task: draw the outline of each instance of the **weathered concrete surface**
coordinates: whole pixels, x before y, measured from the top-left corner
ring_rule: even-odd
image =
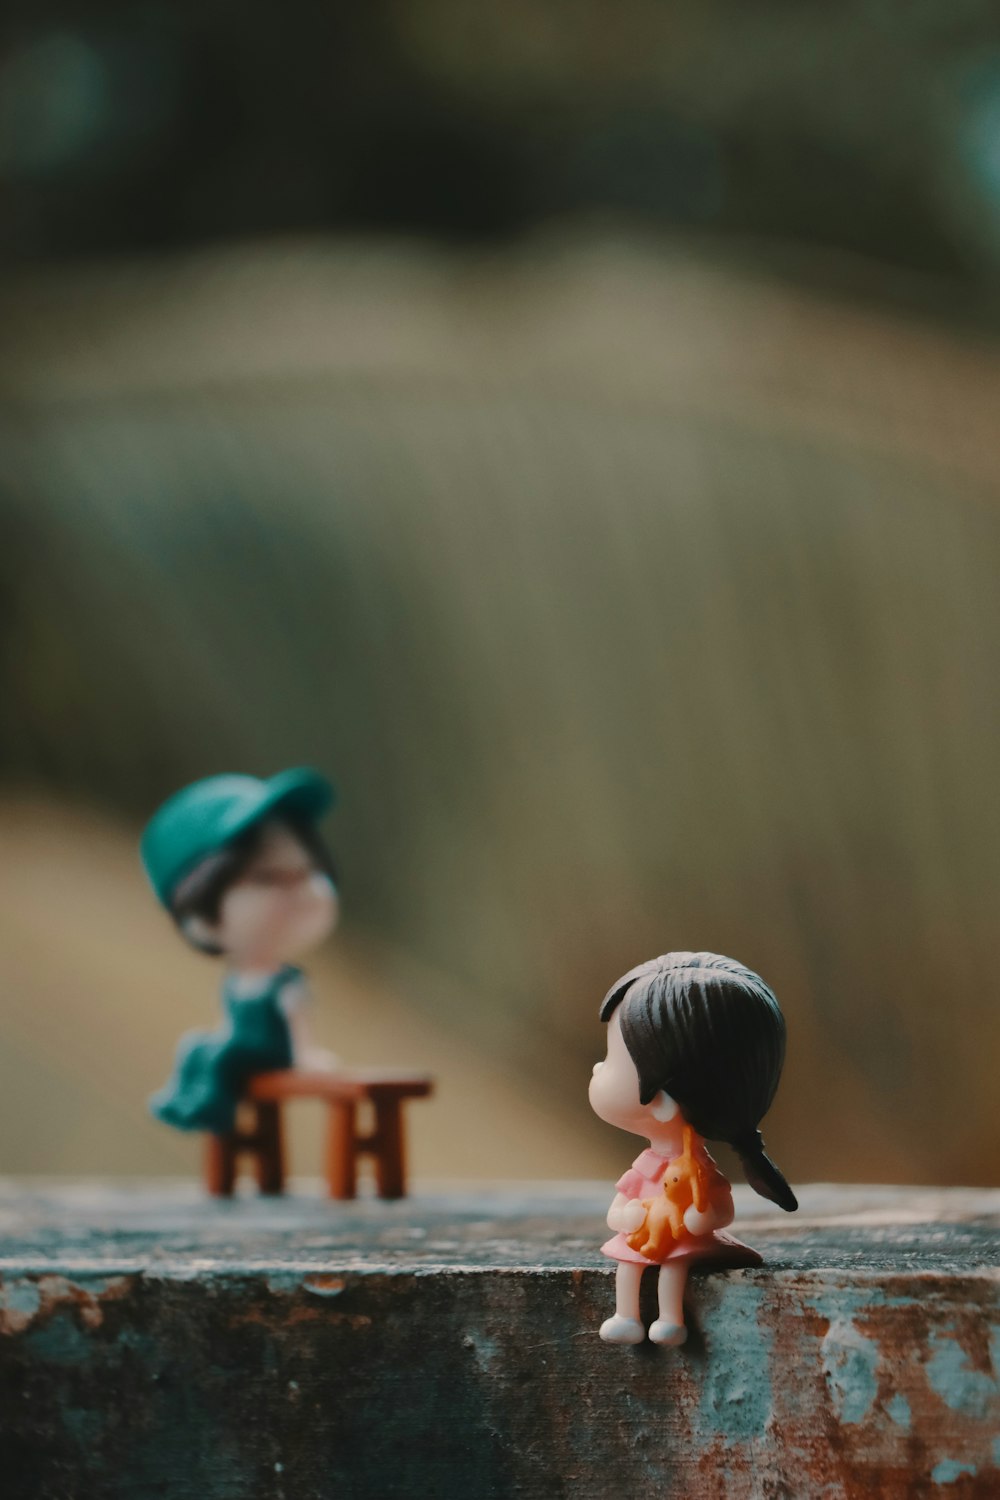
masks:
[[[699,1274],[689,1290],[691,1338],[682,1350],[606,1347],[595,1333],[612,1300],[611,1270],[598,1254],[608,1190],[581,1183],[527,1191],[427,1193],[401,1203],[332,1204],[314,1197],[205,1203],[190,1188],[0,1187],[0,1494],[7,1500],[299,1500],[330,1497],[678,1496],[701,1497],[993,1496],[1000,1493],[1000,1193],[816,1187],[803,1191],[800,1215],[775,1217],[747,1192],[737,1203],[744,1235],[767,1255],[764,1270]]]

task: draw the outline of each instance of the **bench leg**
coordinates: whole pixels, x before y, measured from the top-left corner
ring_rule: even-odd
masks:
[[[356,1198],[356,1105],[352,1100],[342,1101],[329,1101],[326,1167],[327,1184],[329,1196],[335,1199],[346,1200]]]
[[[258,1102],[255,1107],[256,1111],[254,1156],[255,1160],[255,1171],[259,1192],[264,1195],[281,1195],[284,1190],[284,1172],[281,1106],[276,1102]]]
[[[401,1101],[397,1098],[384,1098],[375,1100],[375,1117],[374,1146],[376,1185],[378,1196],[384,1199],[393,1199],[405,1196],[405,1161]]]
[[[204,1180],[206,1189],[212,1196],[229,1197],[233,1195],[236,1173],[236,1149],[234,1137],[210,1134],[206,1136],[204,1158]]]

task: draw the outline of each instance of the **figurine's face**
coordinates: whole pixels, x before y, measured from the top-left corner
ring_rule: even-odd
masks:
[[[329,876],[315,867],[312,857],[287,826],[277,821],[264,826],[256,852],[240,877],[227,889],[220,902],[217,921],[202,926],[235,967],[256,968],[279,966],[305,954],[321,942],[335,927],[339,911],[337,895]]]
[[[662,1090],[647,1105],[640,1102],[640,1088],[637,1070],[626,1046],[621,1028],[620,1006],[612,1015],[607,1028],[607,1058],[595,1065],[589,1088],[589,1100],[594,1111],[600,1118],[617,1127],[650,1139],[662,1134],[667,1126],[679,1117],[678,1105]]]

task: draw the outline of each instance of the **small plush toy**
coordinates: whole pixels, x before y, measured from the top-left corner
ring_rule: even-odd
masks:
[[[142,858],[153,889],[187,941],[202,952],[222,957],[227,967],[222,990],[224,1025],[215,1032],[191,1032],[181,1039],[171,1080],[149,1101],[155,1116],[177,1128],[227,1134],[234,1129],[237,1106],[246,1082],[253,1074],[296,1066],[317,1070],[333,1068],[337,1059],[313,1045],[305,978],[292,961],[316,947],[334,928],[339,912],[330,856],[316,828],[319,819],[335,800],[331,783],[312,769],[293,769],[264,780],[244,775],[216,775],[184,787],[158,809],[143,832]]]
[[[639,1316],[639,1287],[645,1267],[657,1264],[659,1316],[648,1329],[654,1343],[677,1346],[686,1340],[683,1299],[689,1265],[697,1261],[743,1267],[761,1264],[759,1255],[724,1231],[734,1217],[731,1187],[705,1148],[705,1138],[727,1141],[735,1149],[751,1187],[789,1212],[798,1204],[782,1173],[766,1155],[758,1126],[776,1092],[784,1056],[786,1026],[776,999],[761,978],[734,960],[710,953],[675,952],[645,963],[623,976],[606,996],[599,1015],[609,1024],[607,1058],[594,1067],[589,1100],[599,1117],[650,1142],[620,1180],[606,1220],[615,1234],[602,1251],[617,1262],[615,1314],[601,1325],[600,1336],[610,1343],[638,1344],[647,1336]]]
[[[681,1241],[685,1234],[684,1213],[692,1205],[700,1215],[723,1206],[729,1193],[728,1182],[702,1145],[696,1148],[694,1132],[685,1124],[682,1131],[683,1146],[682,1153],[668,1164],[663,1179],[663,1190],[657,1198],[641,1200],[647,1213],[641,1225],[628,1238],[629,1247],[640,1252],[650,1261],[662,1261],[673,1245]]]

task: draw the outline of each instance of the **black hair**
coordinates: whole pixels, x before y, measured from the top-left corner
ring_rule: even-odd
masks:
[[[194,937],[185,925],[188,918],[196,917],[213,924],[217,921],[222,900],[227,890],[240,879],[258,852],[265,828],[277,822],[287,828],[309,853],[316,868],[324,872],[336,883],[336,873],[331,855],[315,824],[306,819],[286,814],[256,824],[203,860],[176,886],[169,899],[169,910],[180,931],[189,943],[200,951],[215,957],[224,951],[214,943]]]
[[[648,1104],[661,1089],[678,1103],[686,1120],[702,1137],[727,1142],[737,1152],[747,1180],[757,1193],[790,1212],[798,1207],[795,1196],[778,1167],[767,1157],[758,1125],[774,1099],[784,1059],[786,1030],[784,1019],[774,994],[758,975],[738,962],[715,954],[679,952],[663,955],[630,971],[613,986],[601,1004],[600,1019],[606,1022],[621,1005],[621,1028],[626,1047],[638,1071],[641,1103]]]

